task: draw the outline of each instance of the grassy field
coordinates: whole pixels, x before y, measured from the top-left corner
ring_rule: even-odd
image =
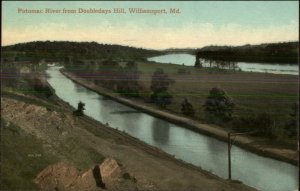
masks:
[[[231,70],[226,70],[214,68],[196,68],[191,66],[187,66],[171,64],[163,64],[152,62],[136,61],[140,76],[138,80],[140,87],[139,89],[140,101],[149,100],[152,93],[150,88],[153,73],[159,68],[163,69],[164,71],[175,83],[171,84],[167,91],[173,96],[172,102],[166,109],[175,113],[181,114],[181,104],[186,97],[191,104],[196,112],[194,117],[204,123],[216,124],[222,127],[229,128],[233,127],[237,130],[242,131],[253,131],[253,127],[260,129],[260,127],[272,129],[270,134],[266,133],[262,136],[275,138],[279,140],[289,139],[289,133],[284,129],[291,120],[290,114],[293,112],[293,106],[298,102],[298,77],[294,75],[288,75],[237,71]],[[232,100],[235,105],[233,113],[233,120],[226,123],[216,118],[209,118],[206,114],[203,106],[212,88],[219,88],[225,91]],[[102,70],[97,69],[102,72],[93,74],[94,70],[90,70],[86,73],[78,68],[75,73],[91,80],[99,79],[106,71],[110,72],[109,68]],[[239,122],[245,119],[251,122],[254,118],[256,122],[249,127],[244,123],[240,124]],[[267,116],[269,120],[266,124],[265,121],[259,121],[261,116]],[[119,66],[124,68],[127,62],[118,62]],[[113,80],[119,69],[111,68],[115,71],[115,75],[107,75],[112,77]],[[294,144],[296,144],[296,130],[293,133]],[[116,88],[108,83],[111,88]],[[259,123],[259,127],[255,124]],[[292,128],[296,129],[296,125]]]
[[[226,91],[228,95],[232,98],[235,105],[233,116],[238,117],[244,116],[246,117],[265,112],[271,115],[274,125],[274,126],[279,135],[281,135],[284,127],[289,120],[289,115],[292,111],[292,107],[298,101],[298,80],[297,76],[289,75],[284,75],[261,73],[235,71],[212,69],[197,69],[193,67],[170,64],[166,64],[138,62],[138,68],[141,73],[140,78],[140,84],[143,88],[142,97],[149,97],[150,93],[151,78],[154,71],[158,68],[161,68],[176,82],[170,86],[169,90],[173,97],[172,103],[166,107],[172,112],[181,113],[181,104],[185,97],[187,98],[193,106],[196,111],[195,119],[196,118],[205,122],[205,117],[203,105],[211,89],[215,87],[218,87]],[[187,74],[178,74],[178,70],[182,69],[186,70]],[[227,127],[231,124],[220,124],[223,126]]]

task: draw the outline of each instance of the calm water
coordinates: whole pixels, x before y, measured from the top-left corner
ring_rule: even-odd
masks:
[[[253,72],[273,73],[276,74],[284,74],[297,75],[299,74],[299,70],[298,65],[280,64],[274,64],[256,63],[236,62],[236,65],[237,69],[241,69],[242,71]],[[160,63],[169,63],[182,65],[183,64],[187,66],[194,66],[195,62],[195,57],[194,55],[186,54],[170,54],[166,55],[148,58],[149,61],[152,61]],[[210,66],[209,62],[204,60],[205,59],[200,59],[200,60],[203,64],[204,67],[208,67]]]
[[[59,71],[59,67],[50,67],[47,71],[49,84],[55,89],[57,96],[71,105],[76,108],[79,101],[85,102],[86,106],[85,114],[103,123],[108,123],[112,127],[125,132],[151,145],[159,148],[172,155],[187,162],[203,168],[223,178],[227,178],[227,144],[210,137],[199,134],[192,131],[141,112],[106,98],[75,83],[63,75]],[[232,178],[241,180],[246,184],[259,189],[269,191],[292,191],[296,190],[298,184],[297,177],[298,172],[296,167],[292,165],[256,155],[234,146],[232,148]]]

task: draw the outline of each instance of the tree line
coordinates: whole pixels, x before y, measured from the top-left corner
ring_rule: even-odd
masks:
[[[255,62],[278,63],[297,64],[298,62],[299,42],[287,42],[283,43],[275,43],[256,45],[247,45],[234,47],[232,46],[210,46],[199,49],[195,53],[197,57],[215,60],[226,61],[232,61]]]
[[[64,61],[65,58],[68,57],[76,59],[105,59],[114,58],[125,59],[142,60],[148,57],[161,54],[161,52],[157,51],[118,45],[105,44],[101,44],[94,42],[81,42],[59,41],[35,41],[33,42],[21,43],[13,45],[7,46],[2,47],[2,59],[5,61],[39,61],[42,59],[46,59],[46,61]]]

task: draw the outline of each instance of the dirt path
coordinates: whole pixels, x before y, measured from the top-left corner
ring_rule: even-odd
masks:
[[[155,108],[148,105],[144,103],[139,102],[135,100],[134,101],[109,92],[91,82],[81,78],[79,78],[73,74],[65,71],[62,71],[63,74],[72,80],[85,87],[110,98],[121,103],[163,119],[176,124],[181,125],[194,131],[211,136],[223,141],[227,141],[228,135],[228,131],[222,128],[203,124],[197,121],[161,110]],[[247,136],[237,136],[235,140],[236,145],[253,152],[263,156],[269,157],[296,165],[298,164],[298,154],[296,150],[293,150],[284,148],[280,148],[270,144],[266,144],[259,142],[251,137]]]
[[[191,165],[181,162],[162,152],[128,136],[114,130],[106,127],[86,117],[80,118],[73,118],[70,112],[64,112],[50,111],[43,107],[32,104],[25,103],[19,100],[2,97],[1,102],[2,118],[11,123],[17,125],[27,132],[35,136],[45,144],[47,152],[52,152],[62,156],[63,160],[69,159],[63,156],[73,153],[70,159],[81,163],[80,159],[84,160],[83,155],[89,155],[83,152],[87,149],[92,150],[103,156],[115,158],[137,181],[136,183],[139,190],[181,190],[214,191],[226,191],[255,190],[242,184],[227,181],[217,177]],[[74,151],[74,147],[86,148]],[[90,162],[87,166],[93,167],[94,163]],[[76,140],[71,145],[69,139]],[[61,149],[66,147],[66,150]]]

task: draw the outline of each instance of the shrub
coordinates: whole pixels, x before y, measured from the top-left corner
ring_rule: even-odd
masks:
[[[285,129],[285,133],[291,138],[295,138],[297,135],[297,116],[299,116],[298,113],[298,105],[297,103],[295,104],[294,105],[292,109],[292,113],[289,114],[289,118],[290,118],[288,123],[286,125],[284,129]]]
[[[77,116],[81,116],[85,114],[84,113],[85,107],[84,109],[85,105],[85,104],[80,101],[78,104],[77,110],[73,112],[73,115]]]
[[[186,98],[185,98],[181,105],[182,106],[181,111],[184,115],[190,116],[194,116],[195,115],[195,111],[193,107],[188,101]]]
[[[237,118],[232,121],[232,125],[233,129],[238,131],[241,132],[255,132],[255,134],[253,135],[264,137],[272,138],[276,138],[276,134],[275,129],[273,125],[273,120],[269,114],[267,113],[260,113],[260,114],[248,116],[246,117],[241,117]]]
[[[168,75],[164,73],[163,69],[158,68],[154,73],[152,77],[151,87],[150,88],[152,91],[151,97],[151,101],[164,108],[168,105],[171,104],[172,99],[172,95],[168,92],[169,85],[173,83],[174,83],[174,81],[168,77]]]
[[[205,111],[208,114],[218,119],[220,119],[223,121],[229,121],[232,119],[232,115],[233,111],[235,105],[234,104],[229,96],[227,96],[226,92],[219,88],[212,88],[210,92],[209,91],[209,95],[206,100],[204,105]]]

